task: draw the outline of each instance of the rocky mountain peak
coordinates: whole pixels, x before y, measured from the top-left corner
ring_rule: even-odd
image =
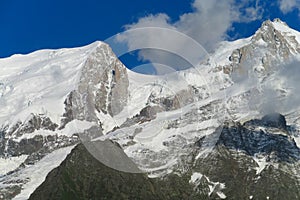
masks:
[[[290,28],[286,23],[282,21],[278,18],[275,18],[273,21],[269,20],[269,19],[263,22],[261,26],[258,30],[257,32],[265,30],[265,31],[268,30],[276,29],[276,24],[280,24],[284,26],[288,29]]]
[[[113,52],[109,45],[99,42],[95,50],[88,58],[85,62],[83,66],[79,84],[78,87],[78,92],[89,96],[90,101],[93,101],[92,104],[95,105],[97,111],[100,112],[101,111],[106,114],[108,113],[112,116],[119,113],[123,108],[127,102],[128,91],[127,90],[129,82],[128,81],[128,77],[126,67],[119,61],[117,57]]]
[[[263,22],[261,26],[251,38],[249,43],[237,49],[233,50],[229,58],[230,62],[230,67],[233,72],[237,72],[237,74],[247,75],[254,71],[262,80],[266,75],[271,73],[276,67],[280,63],[289,59],[294,55],[300,54],[300,47],[299,40],[296,39],[300,37],[298,32],[290,28],[287,24],[283,22],[279,19],[274,19],[273,21],[267,20]]]
[[[263,42],[267,43],[267,46],[274,48],[278,47],[283,48],[288,48],[292,50],[294,49],[288,45],[292,45],[290,43],[296,41],[289,41],[286,37],[285,31],[286,32],[287,32],[292,29],[286,24],[279,19],[275,19],[274,21],[267,20],[263,22],[261,26],[256,32],[252,38],[252,42],[255,43]]]

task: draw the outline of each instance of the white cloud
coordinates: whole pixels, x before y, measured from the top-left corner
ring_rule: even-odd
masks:
[[[231,8],[232,1],[218,0],[203,1],[197,0],[193,4],[195,11],[191,13],[187,13],[180,16],[180,20],[173,25],[179,30],[183,32],[192,37],[209,50],[213,49],[215,44],[220,41],[226,37],[226,32],[232,23],[232,19],[235,18],[236,14]]]
[[[253,111],[257,111],[264,115],[270,113],[277,112],[285,114],[297,111],[300,109],[300,87],[298,87],[299,83],[300,75],[300,60],[291,60],[289,62],[275,66],[276,70],[273,75],[271,75],[265,79],[263,84],[259,83],[258,77],[257,77],[252,70],[252,74],[242,74],[234,73],[232,77],[239,88],[257,88],[253,90],[249,90],[250,92],[249,96],[250,98],[247,109],[251,109]],[[243,65],[249,67],[251,65]],[[257,90],[259,87],[259,93]]]
[[[126,25],[126,30],[133,30],[144,27],[159,27],[174,30],[170,35],[170,31],[162,30],[158,32],[149,30],[142,32],[131,31],[121,35],[118,39],[123,42],[127,42],[129,49],[132,50],[143,47],[156,46],[155,44],[167,51],[171,49],[171,52],[186,58],[187,54],[190,57],[186,60],[195,60],[196,54],[201,55],[200,59],[204,57],[205,51],[203,50],[212,51],[220,41],[224,40],[228,37],[227,33],[234,22],[249,22],[258,19],[262,17],[263,10],[259,0],[208,0],[195,0],[192,4],[193,12],[187,13],[180,16],[178,21],[171,22],[169,16],[163,13],[148,16],[141,18],[134,24]],[[141,59],[151,61],[156,60],[160,57],[164,64],[170,63],[172,66],[172,56],[162,55],[160,53],[153,51],[140,51],[139,55]],[[196,45],[191,45],[192,42],[192,38],[205,49],[198,48],[194,49]],[[190,36],[191,38],[178,36],[180,35],[174,32],[175,30]]]
[[[263,17],[264,12],[264,8],[263,7],[265,6],[263,1],[259,0],[253,1],[246,0],[242,0],[241,3],[237,4],[236,6],[239,11],[238,16],[240,22],[250,22],[256,20],[261,20]]]
[[[300,9],[300,4],[299,0],[279,0],[280,10],[284,13],[286,14],[287,13],[293,10],[294,9]]]

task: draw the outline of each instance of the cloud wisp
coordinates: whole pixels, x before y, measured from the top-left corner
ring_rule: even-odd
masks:
[[[243,82],[238,83],[240,87],[244,86],[248,88],[260,88],[258,93],[257,90],[252,90],[250,95],[249,108],[253,110],[257,111],[262,114],[267,114],[277,112],[284,114],[290,113],[294,111],[299,110],[300,106],[300,88],[296,86],[299,84],[300,74],[300,60],[293,60],[288,63],[278,66],[277,71],[269,77],[265,79],[264,83],[260,86],[258,79],[254,77],[249,77],[244,79]]]
[[[263,8],[261,5],[259,0],[245,1],[247,0],[213,0],[207,1],[199,0],[195,0],[192,4],[193,11],[180,16],[178,21],[173,22],[167,14],[161,13],[140,18],[136,23],[130,24],[125,26],[126,30],[132,30],[147,27],[157,27],[174,30],[187,35],[201,45],[207,52],[211,52],[219,42],[228,38],[227,32],[231,29],[234,22],[248,22],[260,19],[262,18]],[[120,36],[118,41],[127,43],[129,50],[133,50],[137,46],[150,46],[148,44],[159,43],[165,47],[164,49],[174,49],[174,46],[181,49],[182,52],[187,52],[190,54],[195,54],[195,50],[189,44],[189,39],[187,37],[179,38],[177,34],[168,34],[165,30],[158,33],[151,31],[149,31],[142,34],[136,34],[136,32],[129,32]],[[147,51],[140,50],[139,55],[139,59],[143,61],[156,61],[159,57],[163,63],[175,68],[177,71],[180,66],[176,66],[173,55],[162,54],[154,49],[151,51],[147,50]],[[199,63],[202,60],[198,60]]]
[[[281,11],[285,14],[292,11],[292,10],[296,9],[300,10],[300,1],[298,0],[279,0],[279,6]]]

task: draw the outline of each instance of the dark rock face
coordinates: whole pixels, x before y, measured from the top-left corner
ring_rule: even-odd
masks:
[[[17,123],[9,130],[8,134],[11,135],[20,136],[26,133],[32,133],[36,130],[40,130],[41,129],[54,131],[58,126],[57,124],[53,123],[49,117],[43,115],[31,114],[31,115],[28,121],[22,122],[24,123],[20,122]]]
[[[68,146],[75,144],[79,142],[78,136],[75,136],[70,138],[66,136],[49,135],[47,136],[37,135],[32,138],[28,139],[22,139],[20,142],[12,140],[8,140],[8,147],[6,151],[2,152],[0,152],[0,156],[8,156],[6,155],[15,156],[19,156],[24,154],[27,155],[38,153],[38,154],[42,152],[43,156],[50,152],[56,149]]]
[[[278,113],[273,113],[264,116],[261,120],[255,119],[246,122],[242,125],[239,123],[237,123],[232,126],[224,126],[217,145],[223,145],[227,148],[235,150],[241,150],[248,154],[248,155],[253,156],[256,154],[273,155],[269,158],[280,162],[284,161],[287,162],[298,160],[300,159],[300,150],[293,139],[286,135],[287,131],[287,127],[286,121],[284,116]],[[284,134],[272,134],[272,127],[282,132]],[[264,126],[265,131],[259,129]]]
[[[227,148],[235,150],[242,150],[247,154],[251,156],[258,154],[272,155],[270,159],[273,159],[273,161],[280,161],[280,162],[284,161],[289,162],[292,160],[299,160],[300,150],[297,146],[294,140],[291,140],[288,136],[268,133],[269,132],[251,130],[239,124],[238,125],[229,127],[225,126],[219,138],[218,145],[223,145]]]
[[[155,118],[158,111],[161,110],[159,107],[154,107],[148,106],[144,108],[140,111],[140,116],[141,118],[145,118],[145,120],[151,120]]]
[[[278,113],[272,113],[267,115],[266,115],[262,118],[262,122],[265,126],[274,127],[285,129],[287,128],[286,120],[284,116]]]
[[[261,126],[275,128],[285,130],[287,130],[288,126],[287,126],[285,117],[282,115],[278,113],[271,113],[266,115],[259,120],[260,119],[254,119],[244,123],[244,125],[249,126]]]
[[[257,199],[257,200],[264,199],[272,199],[276,200],[287,199],[299,199],[300,197],[299,180],[295,174],[291,172],[287,172],[283,163],[278,163],[278,167],[271,165],[267,165],[258,175],[257,171],[258,165],[252,158],[246,154],[229,149],[223,146],[217,146],[217,147],[212,154],[204,159],[198,160],[194,170],[195,170],[209,177],[211,181],[224,183],[226,188],[222,191],[227,197],[226,199],[234,200],[247,199]],[[289,166],[291,170],[295,168]]]
[[[128,91],[129,82],[126,68],[117,58],[114,54],[111,49],[108,45],[103,44],[97,47],[96,49],[90,56],[86,61],[83,67],[78,88],[78,92],[80,95],[82,97],[76,100],[82,101],[81,112],[86,112],[84,118],[89,121],[93,121],[95,117],[93,114],[95,109],[104,113],[113,116],[121,112],[122,110],[127,104],[129,92]]]
[[[277,114],[271,114],[264,117],[260,120],[257,119],[249,121],[243,124],[237,123],[225,125],[220,135],[219,141],[209,156],[197,160],[194,169],[203,174],[207,175],[212,181],[224,183],[226,187],[222,192],[227,196],[227,199],[249,199],[252,195],[252,199],[300,199],[300,182],[298,177],[299,171],[300,150],[293,139],[289,136],[283,128],[287,126],[283,115]],[[195,145],[203,145],[203,139],[198,141]],[[261,127],[265,131],[259,130]],[[258,161],[254,159],[263,159]],[[257,163],[262,162],[262,164]]]
[[[63,129],[67,123],[68,123],[74,119],[74,115],[75,115],[74,111],[77,105],[76,104],[76,98],[79,98],[79,95],[75,92],[77,91],[71,91],[67,97],[64,102],[65,108],[65,113],[64,111],[63,116],[61,122],[61,127],[60,125],[59,129]]]
[[[58,136],[55,132],[59,126],[56,123],[52,122],[50,118],[43,115],[31,114],[30,118],[26,121],[17,123],[10,128],[6,127],[2,128],[0,136],[0,157],[13,156],[19,156],[23,154],[30,155],[36,153],[44,152],[43,155],[47,152],[51,152],[52,150],[74,144],[78,143],[78,137],[75,136],[70,138],[66,136]],[[48,130],[54,133],[51,135],[33,135],[32,137],[21,139],[16,138],[21,137],[25,134],[29,135],[34,133],[37,130]]]

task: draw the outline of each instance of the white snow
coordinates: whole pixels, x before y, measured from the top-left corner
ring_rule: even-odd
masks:
[[[220,43],[218,48],[216,50],[211,56],[211,60],[217,65],[222,66],[224,66],[230,63],[229,58],[231,55],[233,51],[233,50],[238,49],[250,43],[251,41],[251,37],[247,37],[249,38],[240,39],[235,41],[228,42],[230,41],[225,41]]]
[[[208,196],[212,196],[211,195],[215,190],[218,185],[219,187],[217,192],[216,190],[216,194],[222,199],[226,199],[227,197],[221,190],[225,188],[225,184],[223,183],[216,182],[210,181],[210,179],[206,176],[200,173],[196,172],[194,172],[191,176],[189,183],[194,184],[196,186],[195,188],[199,185],[202,178],[205,178],[208,182],[209,191]]]
[[[222,192],[217,192],[217,195],[222,199],[226,199],[228,197]]]
[[[280,21],[275,21],[277,22],[272,22],[273,25],[275,29],[281,32],[285,35],[290,36],[295,36],[298,43],[300,43],[300,33],[297,31],[291,28],[285,23]]]
[[[162,171],[161,173],[157,173],[157,171],[165,169],[169,169],[169,172],[167,173],[171,173],[172,171],[170,167],[176,164],[177,163],[177,159],[173,159],[173,160],[168,161],[166,164],[158,167],[149,169],[150,168],[139,168],[142,170],[150,174],[147,176],[150,178],[156,178],[160,177],[166,173]]]
[[[46,50],[37,51],[27,55],[16,55],[8,58],[0,59],[0,91],[1,95],[0,102],[0,124],[4,124],[6,123],[13,124],[18,121],[24,121],[28,117],[30,113],[44,114],[51,118],[52,121],[59,124],[61,116],[64,110],[64,105],[63,103],[67,94],[76,88],[76,84],[79,80],[82,66],[89,55],[101,42],[96,42],[92,44],[84,47],[70,49]]]
[[[174,96],[179,90],[186,89],[188,85],[186,81],[179,72],[176,72],[162,76],[155,76],[140,74],[134,72],[127,69],[127,71],[129,78],[129,93],[130,93],[128,102],[126,107],[117,115],[113,119],[112,123],[109,117],[102,115],[104,114],[99,114],[101,120],[102,118],[107,123],[104,123],[104,127],[105,132],[109,131],[114,124],[120,126],[126,119],[134,116],[140,112],[147,104],[148,98],[151,94],[155,94],[156,99],[162,97]],[[179,82],[182,84],[175,84]]]
[[[200,173],[196,172],[195,171],[192,175],[190,180],[189,183],[197,184],[202,178],[204,176]]]
[[[256,40],[256,44],[258,44],[260,46],[267,47],[267,43],[260,38],[257,42]]]
[[[225,188],[225,184],[223,183],[209,181],[211,180],[207,177],[206,178],[209,183],[209,187],[210,191],[209,190],[208,196],[212,196],[211,195],[215,190],[217,186],[219,186],[221,190]],[[223,192],[219,191],[216,192],[218,196],[222,199],[225,199],[226,197],[226,196]]]
[[[258,165],[259,166],[255,168],[256,172],[257,175],[261,173],[265,168],[268,164],[266,160],[266,157],[262,157],[258,155],[255,155],[253,158]]]
[[[295,141],[298,148],[300,148],[300,137],[299,136],[297,137],[293,137],[293,138]]]
[[[83,131],[88,129],[96,125],[94,122],[84,121],[79,120],[75,119],[67,124],[64,129],[62,129],[59,133],[59,135],[61,135],[71,136],[75,133],[82,133]]]
[[[41,159],[41,160],[34,165],[27,166],[19,172],[20,174],[21,175],[17,178],[25,178],[23,179],[29,178],[29,182],[25,184],[22,188],[21,193],[14,197],[14,200],[21,200],[28,199],[31,194],[45,179],[48,173],[53,169],[59,166],[61,163],[71,151],[74,147],[75,146],[71,146],[71,147],[62,148],[55,151]]]
[[[101,110],[99,113],[96,109],[95,111],[96,115],[99,120],[101,121],[103,130],[103,134],[105,134],[110,131],[115,127],[119,126],[120,124],[117,123],[112,116],[108,114],[104,114]]]
[[[11,171],[15,170],[16,169],[25,161],[28,156],[26,155],[21,155],[21,156],[5,158],[0,158],[0,177],[6,174]]]

